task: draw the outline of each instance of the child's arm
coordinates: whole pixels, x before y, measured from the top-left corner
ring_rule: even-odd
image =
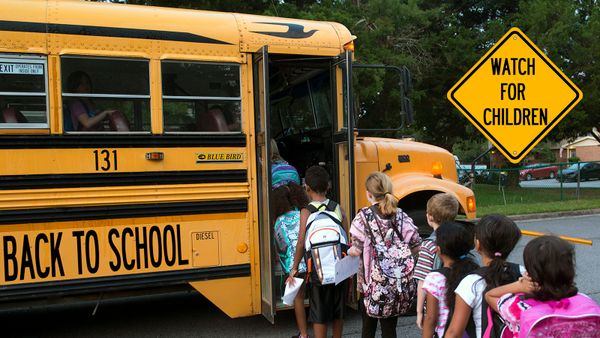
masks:
[[[419,329],[423,330],[423,316],[426,294],[426,293],[423,289],[423,285],[424,281],[419,279],[418,283],[417,292],[417,305],[416,309],[417,315],[416,323]]]
[[[342,220],[341,221],[343,227],[347,232],[348,230],[348,220],[346,214],[344,210],[340,205],[340,212],[342,216]]]
[[[351,243],[351,247],[348,251],[349,256],[360,256],[363,250],[365,237],[364,234],[364,227],[365,225],[363,221],[360,211],[355,217],[351,224],[350,229],[350,233],[352,242]]]
[[[488,304],[494,311],[499,312],[497,303],[500,298],[506,294],[526,293],[530,293],[535,290],[536,286],[532,281],[530,277],[525,273],[518,281],[508,284],[500,286],[489,291],[485,295],[485,299]]]
[[[465,330],[467,326],[472,310],[470,306],[459,296],[461,295],[456,295],[455,300],[455,306],[452,318],[448,318],[449,323],[448,328],[444,336],[446,338],[462,338]]]
[[[300,224],[298,236],[298,240],[296,245],[294,258],[294,262],[288,278],[287,283],[294,286],[294,281],[293,277],[295,276],[298,271],[298,267],[302,258],[304,252],[305,240],[306,226],[309,215],[310,217],[310,212],[305,208],[300,211]]]
[[[438,308],[438,300],[432,295],[428,292],[426,292],[426,297],[427,307],[424,319],[423,324],[422,338],[430,338],[434,336],[436,326],[439,313]]]

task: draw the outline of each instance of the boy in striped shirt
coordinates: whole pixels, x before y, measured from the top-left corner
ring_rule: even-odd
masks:
[[[437,254],[436,235],[436,231],[439,226],[445,222],[454,221],[458,213],[459,205],[458,200],[452,195],[448,193],[441,193],[433,196],[428,200],[426,210],[426,216],[428,224],[433,228],[433,232],[430,237],[424,240],[419,249],[417,262],[414,271],[414,278],[418,280],[417,299],[417,317],[416,322],[418,327],[422,329],[425,295],[423,288],[424,281],[427,274],[436,269],[441,268],[441,266],[435,266]]]

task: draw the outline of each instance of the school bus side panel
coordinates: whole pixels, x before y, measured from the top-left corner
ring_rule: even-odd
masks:
[[[246,163],[248,170],[249,195],[246,231],[248,238],[246,242],[248,245],[241,244],[236,250],[247,251],[250,264],[250,277],[231,278],[216,280],[197,281],[190,283],[193,287],[206,297],[230,317],[235,318],[261,313],[261,278],[259,227],[258,216],[257,185],[256,148],[252,145],[256,144],[253,91],[251,56],[244,57],[248,62],[241,67],[242,120],[247,136],[247,152]]]

